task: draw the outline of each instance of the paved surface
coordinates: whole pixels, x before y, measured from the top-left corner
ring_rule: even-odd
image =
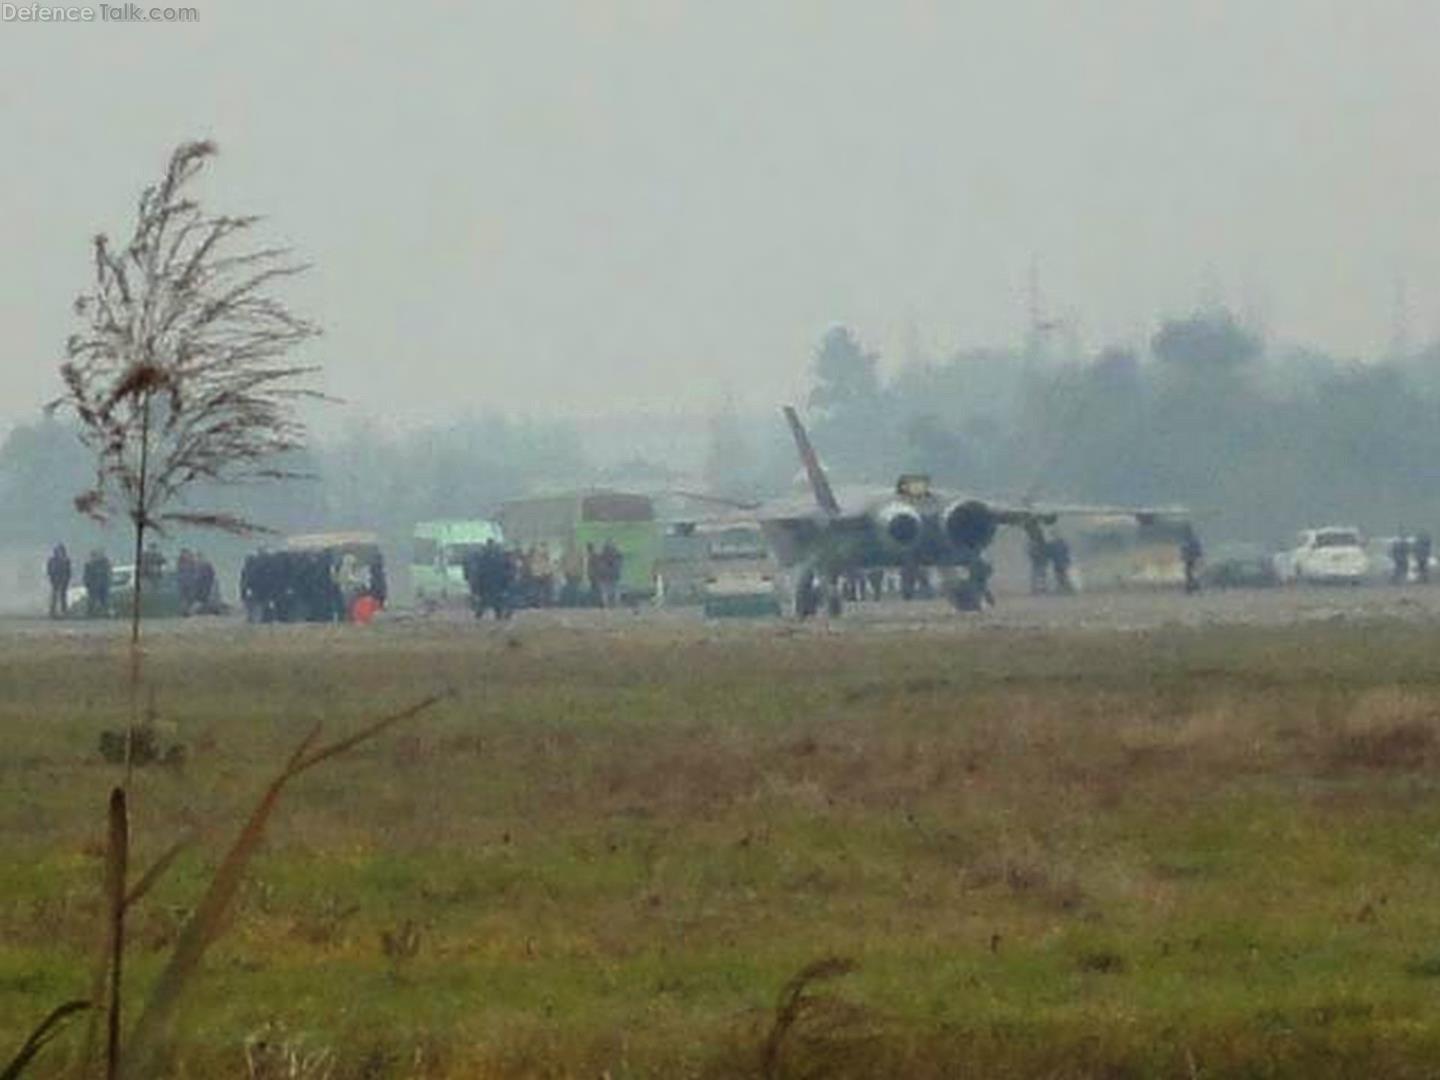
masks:
[[[1440,584],[1429,586],[1306,587],[1216,591],[1189,597],[1174,591],[1109,592],[1069,597],[1001,595],[999,607],[981,614],[959,614],[942,601],[903,602],[896,600],[849,605],[841,619],[816,618],[803,628],[803,632],[882,633],[917,631],[963,634],[998,629],[1130,631],[1176,626],[1200,627],[1218,625],[1286,626],[1317,621],[1397,619],[1440,626]],[[694,609],[662,611],[645,608],[635,611],[520,611],[505,627],[513,631],[547,628],[608,634],[634,632],[725,637],[795,632],[801,627],[794,620],[773,618],[706,620]],[[465,612],[453,611],[427,615],[396,609],[369,628],[303,625],[250,627],[237,617],[152,620],[145,629],[148,637],[178,635],[233,639],[239,643],[256,634],[372,633],[386,635],[450,636],[459,633],[494,632],[498,629],[489,619],[479,624]],[[122,622],[50,621],[43,617],[0,618],[0,649],[8,642],[49,638],[121,642],[128,629]]]

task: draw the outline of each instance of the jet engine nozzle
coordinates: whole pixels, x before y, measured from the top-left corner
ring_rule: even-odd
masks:
[[[903,549],[912,548],[920,542],[923,532],[923,518],[912,506],[902,502],[887,504],[879,511],[877,517],[881,533],[888,544]]]
[[[994,538],[998,525],[995,515],[985,503],[975,500],[959,501],[946,509],[942,519],[945,534],[952,545],[962,550],[977,553],[986,548]]]

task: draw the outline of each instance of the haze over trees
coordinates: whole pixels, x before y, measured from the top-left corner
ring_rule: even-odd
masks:
[[[876,376],[877,358],[845,327],[826,332],[815,352],[811,400],[817,447],[837,471],[871,482],[887,482],[903,469],[926,468],[937,480],[993,493],[1114,502],[1182,502],[1207,513],[1207,532],[1279,542],[1294,528],[1337,519],[1377,532],[1432,527],[1440,485],[1432,464],[1440,459],[1440,346],[1372,362],[1348,361],[1301,349],[1273,347],[1221,306],[1161,321],[1143,353],[1115,346],[1092,356],[1060,355],[1038,360],[1021,350],[965,350],[942,359],[907,364],[887,380]]]
[[[890,483],[901,470],[928,470],[938,482],[987,493],[1114,502],[1182,502],[1203,511],[1208,535],[1279,542],[1307,523],[1352,522],[1376,534],[1440,526],[1430,515],[1440,496],[1432,463],[1440,460],[1440,344],[1365,362],[1271,342],[1223,307],[1209,306],[1159,322],[1142,348],[1116,346],[1081,355],[1064,342],[967,349],[890,366],[868,346],[861,329],[836,325],[820,334],[808,363],[812,391],[805,403],[817,448],[838,480]],[[399,541],[417,519],[482,514],[504,499],[534,490],[597,483],[671,485],[690,474],[712,491],[745,497],[790,491],[798,464],[774,409],[744,411],[727,400],[677,438],[674,454],[607,464],[575,421],[516,419],[496,410],[401,433],[357,423],[291,462],[315,480],[235,492],[233,510],[284,531],[366,527]],[[71,433],[53,420],[15,427],[0,445],[0,544],[37,545],[74,533],[74,514],[60,493],[84,486],[87,464]]]

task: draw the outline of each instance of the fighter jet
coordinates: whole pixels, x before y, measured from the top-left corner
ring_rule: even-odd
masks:
[[[990,567],[983,555],[1002,526],[1020,527],[1032,540],[1045,541],[1044,529],[1064,514],[1127,516],[1144,525],[1166,518],[1183,519],[1187,512],[1180,507],[1146,508],[1089,505],[1039,506],[1027,501],[1015,504],[963,494],[936,491],[925,474],[903,474],[891,490],[845,493],[847,505],[840,502],[794,408],[786,405],[782,411],[793,435],[815,506],[760,507],[756,516],[775,559],[793,580],[795,612],[803,618],[817,613],[822,606],[833,616],[843,609],[842,579],[848,574],[879,568],[900,569],[903,587],[931,568],[938,568],[944,590],[959,610],[975,610],[989,598]]]

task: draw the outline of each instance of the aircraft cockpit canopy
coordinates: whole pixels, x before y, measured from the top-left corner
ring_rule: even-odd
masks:
[[[928,474],[916,473],[909,473],[900,475],[896,484],[896,494],[902,498],[911,499],[925,499],[931,495],[931,479]]]

